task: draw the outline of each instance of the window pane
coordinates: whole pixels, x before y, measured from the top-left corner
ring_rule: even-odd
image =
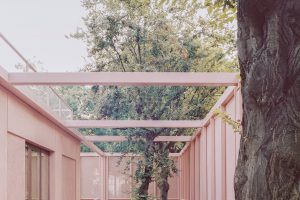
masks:
[[[41,200],[48,200],[49,194],[48,195],[49,185],[49,158],[47,154],[41,153]]]
[[[26,185],[25,190],[25,200],[29,200],[30,196],[29,198],[30,184],[30,159],[29,154],[30,154],[28,146],[26,146],[25,157],[25,181]]]
[[[31,153],[31,199],[34,200],[40,200],[40,179],[41,181],[40,172],[40,152],[35,151],[37,150],[32,150]]]

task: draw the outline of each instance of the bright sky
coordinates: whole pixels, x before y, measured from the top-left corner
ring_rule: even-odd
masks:
[[[68,39],[64,36],[74,32],[77,27],[83,27],[83,22],[81,18],[84,16],[85,12],[81,5],[80,0],[49,0],[45,1],[37,0],[0,0],[0,32],[27,58],[34,61],[42,61],[42,67],[49,71],[78,71],[81,66],[85,63],[84,58],[87,54],[85,44],[81,41],[73,39]],[[3,42],[0,40],[0,65],[7,69],[12,69],[16,63],[20,62]]]

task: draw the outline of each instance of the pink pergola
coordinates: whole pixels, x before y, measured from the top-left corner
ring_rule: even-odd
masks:
[[[36,107],[39,111],[58,123],[65,130],[75,137],[80,139],[84,145],[88,146],[93,151],[101,155],[106,154],[100,150],[93,142],[119,142],[126,141],[126,137],[122,136],[84,136],[73,128],[198,128],[193,136],[159,136],[154,141],[168,142],[166,141],[179,142],[186,142],[186,146],[181,153],[186,149],[189,144],[198,133],[201,128],[206,125],[208,119],[198,120],[59,120],[50,113],[44,108],[39,105],[28,95],[16,86],[29,86],[34,85],[39,86],[44,86],[85,85],[122,86],[136,86],[140,87],[147,86],[209,86],[213,87],[226,86],[239,86],[239,79],[237,73],[213,72],[124,72],[82,72],[52,73],[36,72],[14,73],[10,73],[0,66],[0,83],[12,91],[30,105]],[[30,67],[34,69],[31,65],[7,40],[0,32],[0,36],[25,63]],[[233,92],[232,87],[225,92]],[[211,112],[208,116],[214,115]]]

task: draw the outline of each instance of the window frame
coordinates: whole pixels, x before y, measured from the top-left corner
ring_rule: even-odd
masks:
[[[28,173],[25,185],[25,190],[26,192],[28,191],[28,197],[27,194],[26,194],[25,199],[28,200],[33,200],[32,197],[32,151],[37,152],[39,156],[39,170],[38,175],[39,173],[39,179],[38,183],[39,191],[38,200],[42,200],[42,172],[42,154],[46,155],[48,158],[48,164],[47,168],[48,170],[47,174],[48,178],[48,188],[47,186],[48,191],[47,200],[49,200],[50,196],[49,192],[50,190],[50,152],[47,151],[43,149],[33,145],[29,143],[25,143],[25,151],[29,154],[25,156],[28,156],[28,163],[25,163],[25,177],[27,172]]]

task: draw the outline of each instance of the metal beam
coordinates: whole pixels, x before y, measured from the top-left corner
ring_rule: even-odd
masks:
[[[202,126],[202,121],[200,120],[66,120],[65,122],[65,126],[69,128],[198,128]]]
[[[103,85],[108,86],[108,85],[131,86],[237,86],[239,81],[238,78],[237,73],[217,72],[208,72],[204,73],[198,72],[74,72],[52,73],[39,72],[35,73],[9,73],[9,83],[16,85]]]
[[[127,140],[126,136],[85,136],[85,139],[91,142],[120,142],[127,141]],[[189,142],[192,140],[192,136],[157,136],[154,141],[159,142]]]

